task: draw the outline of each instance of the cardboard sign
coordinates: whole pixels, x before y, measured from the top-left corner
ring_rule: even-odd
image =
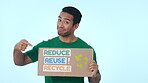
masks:
[[[93,49],[85,49],[69,48],[39,48],[38,65],[38,75],[43,76],[68,76],[85,77],[92,77],[92,74],[89,69],[89,64],[91,60],[92,62],[93,58]]]

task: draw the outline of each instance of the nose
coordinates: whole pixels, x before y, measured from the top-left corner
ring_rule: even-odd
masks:
[[[58,22],[58,27],[64,27],[62,22]]]

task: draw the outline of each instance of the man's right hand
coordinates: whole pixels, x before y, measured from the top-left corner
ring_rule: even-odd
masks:
[[[14,48],[16,50],[21,51],[25,51],[25,50],[28,46],[28,45],[32,47],[32,43],[31,45],[27,40],[22,40],[16,44]]]
[[[13,53],[14,59],[14,63],[19,66],[21,66],[31,63],[32,61],[28,56],[26,53],[22,53],[21,51],[25,51],[25,49],[29,46],[27,45],[32,46],[32,44],[31,44],[26,40],[22,40],[16,44],[14,48],[14,55]]]

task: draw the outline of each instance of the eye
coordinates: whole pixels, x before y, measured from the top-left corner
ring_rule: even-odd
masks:
[[[59,22],[61,22],[61,19],[58,19]]]
[[[67,24],[69,24],[69,22],[67,21],[64,22]]]

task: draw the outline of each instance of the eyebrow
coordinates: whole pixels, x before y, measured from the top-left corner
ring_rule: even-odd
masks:
[[[70,19],[66,18],[63,19],[65,20],[72,21]],[[61,18],[61,16],[58,16],[58,18]]]

